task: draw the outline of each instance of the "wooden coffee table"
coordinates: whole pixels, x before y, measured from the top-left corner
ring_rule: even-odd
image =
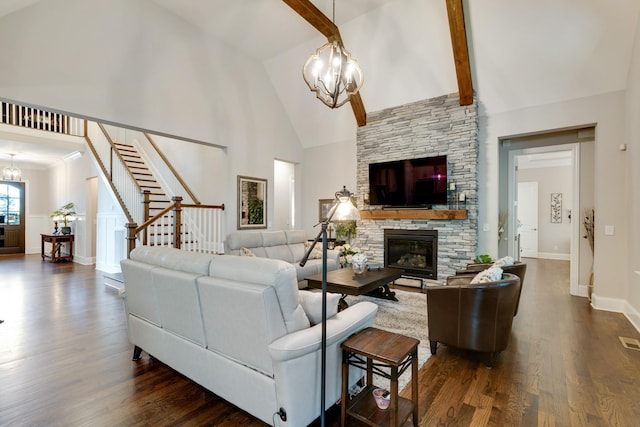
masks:
[[[344,298],[348,295],[354,295],[354,296],[366,294],[380,298],[389,299],[397,301],[395,297],[395,293],[390,290],[388,284],[401,277],[404,272],[403,270],[392,268],[379,268],[367,270],[362,274],[356,275],[351,268],[342,268],[327,272],[327,292],[343,294],[339,304],[340,310],[349,307]],[[320,273],[306,278],[309,288],[322,289],[322,274]]]

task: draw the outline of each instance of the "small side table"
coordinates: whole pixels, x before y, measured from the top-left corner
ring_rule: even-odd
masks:
[[[73,261],[73,251],[74,235],[70,234],[66,235],[61,234],[59,235],[53,235],[41,234],[41,254],[42,260],[49,259],[53,262],[64,260]],[[62,254],[62,245],[68,245],[68,254]],[[46,253],[45,249],[45,243],[51,243],[51,251]]]
[[[347,414],[371,426],[386,426],[397,427],[402,425],[411,415],[414,426],[418,427],[418,365],[417,348],[420,341],[414,338],[371,327],[359,332],[342,343],[342,388],[341,411],[341,426],[345,426]],[[372,392],[376,387],[372,382],[374,373],[390,380],[390,404],[388,409],[380,410],[376,405]],[[348,382],[350,366],[355,366],[366,370],[366,385],[362,391],[351,400],[349,399]],[[398,378],[411,365],[411,380],[412,396],[411,400],[398,396]]]

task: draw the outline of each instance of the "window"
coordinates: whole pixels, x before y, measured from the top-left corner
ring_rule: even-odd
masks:
[[[21,224],[21,187],[4,182],[0,184],[0,224],[13,225],[17,225]]]

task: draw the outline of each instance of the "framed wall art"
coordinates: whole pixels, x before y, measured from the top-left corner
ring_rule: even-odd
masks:
[[[322,222],[325,221],[328,215],[331,208],[334,204],[335,203],[335,199],[319,199],[319,213],[318,222]]]
[[[267,228],[267,179],[256,178],[252,177],[238,175],[237,181],[238,189],[238,229],[258,229]]]
[[[551,193],[551,202],[550,206],[551,210],[551,223],[562,223],[562,193]]]

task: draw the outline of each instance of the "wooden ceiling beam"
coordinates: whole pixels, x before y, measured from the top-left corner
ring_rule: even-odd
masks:
[[[460,105],[471,105],[473,102],[473,89],[470,66],[463,8],[463,0],[446,0],[447,10],[456,72],[460,99]]]
[[[282,0],[289,6],[299,15],[326,37],[330,41],[336,40],[344,46],[338,27],[314,5],[308,0]],[[366,125],[366,112],[359,92],[350,97],[350,103],[358,126],[362,126]]]

